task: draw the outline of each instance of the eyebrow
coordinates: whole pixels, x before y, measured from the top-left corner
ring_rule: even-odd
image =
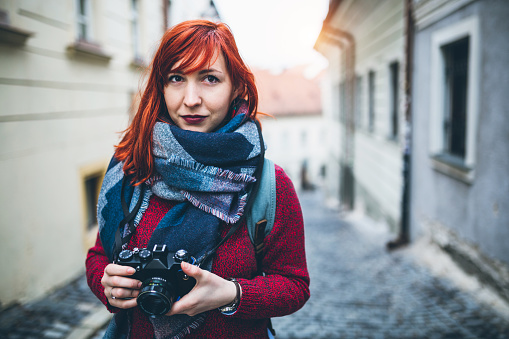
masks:
[[[216,69],[212,68],[208,69],[200,70],[198,73],[200,74],[213,73],[213,72],[222,73],[222,72]]]
[[[198,74],[204,74],[211,73],[215,72],[223,74],[221,73],[224,73],[219,70],[212,68],[209,69],[205,69],[198,71]],[[181,71],[170,71],[169,75],[170,74],[185,74],[185,72]]]

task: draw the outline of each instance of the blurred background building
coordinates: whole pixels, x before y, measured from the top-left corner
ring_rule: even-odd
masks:
[[[373,1],[332,0],[315,48],[328,58],[330,66],[324,79],[323,104],[330,147],[326,179],[329,189],[325,193],[332,199],[337,199],[343,208],[361,210],[376,219],[385,221],[399,238],[388,246],[393,247],[424,237],[441,247],[469,273],[474,274],[509,301],[509,138],[509,121],[508,106],[509,74],[505,69],[509,62],[508,23],[509,2],[493,0],[407,0]]]
[[[267,157],[273,160],[285,170],[298,190],[309,190],[322,185],[327,155],[327,146],[325,136],[325,128],[322,117],[321,89],[320,84],[321,74],[310,78],[305,75],[306,66],[297,66],[275,74],[269,70],[253,69],[259,94],[259,111],[270,115],[273,117],[262,117],[262,125],[265,142],[267,146]]]
[[[330,151],[327,175],[327,181],[329,189],[326,193],[332,198],[337,198],[344,209],[358,208],[365,211],[372,217],[385,220],[395,232],[399,226],[401,210],[402,178],[401,173],[402,167],[401,146],[403,142],[401,104],[403,96],[402,66],[404,62],[404,8],[403,1],[332,1],[319,39],[315,47],[329,60],[329,67],[325,80],[323,92],[324,115],[327,120]]]
[[[1,0],[0,5],[0,143],[0,185],[2,189],[0,196],[0,258],[0,308],[13,302],[33,299],[83,273],[86,250],[95,240],[97,229],[96,218],[96,201],[103,174],[120,136],[136,106],[136,95],[141,87],[140,76],[157,47],[158,41],[167,27],[185,19],[196,18],[219,18],[213,1],[161,0],[75,0],[57,1]]]
[[[502,296],[509,300],[509,98],[509,73],[507,69],[509,62],[509,20],[509,2],[493,0],[479,1],[414,1],[415,37],[411,88],[412,102],[411,222],[411,238],[427,234],[456,260],[467,272],[475,274],[494,288]]]

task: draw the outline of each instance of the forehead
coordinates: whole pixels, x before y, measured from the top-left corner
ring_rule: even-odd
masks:
[[[204,52],[199,55],[195,57],[185,57],[178,60],[172,67],[170,71],[173,72],[192,73],[200,70],[213,68],[221,71],[226,72],[226,66],[224,57],[222,53],[217,49],[210,56],[209,53]]]

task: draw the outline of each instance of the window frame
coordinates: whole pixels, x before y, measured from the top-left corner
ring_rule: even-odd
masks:
[[[474,179],[477,147],[476,138],[479,110],[480,68],[481,63],[479,21],[478,16],[472,16],[433,32],[431,36],[431,62],[430,101],[430,139],[429,150],[433,166],[437,170],[467,183],[471,183]],[[445,151],[445,138],[443,126],[445,115],[445,94],[446,90],[445,63],[443,51],[443,47],[469,36],[469,45],[466,106],[466,126],[465,154],[463,161],[459,161]]]
[[[91,0],[75,0],[76,8],[76,24],[77,32],[76,37],[78,41],[85,41],[90,42],[94,40],[92,9]],[[86,14],[81,14],[80,10],[82,1],[86,2],[85,3],[84,9]],[[85,37],[81,36],[81,25],[85,25]]]

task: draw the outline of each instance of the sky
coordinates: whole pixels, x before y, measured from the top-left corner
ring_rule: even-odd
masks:
[[[240,53],[249,66],[268,69],[278,71],[298,65],[310,65],[310,72],[327,67],[327,60],[312,48],[318,36],[328,9],[329,0],[214,0],[222,20],[229,25],[234,34]]]

